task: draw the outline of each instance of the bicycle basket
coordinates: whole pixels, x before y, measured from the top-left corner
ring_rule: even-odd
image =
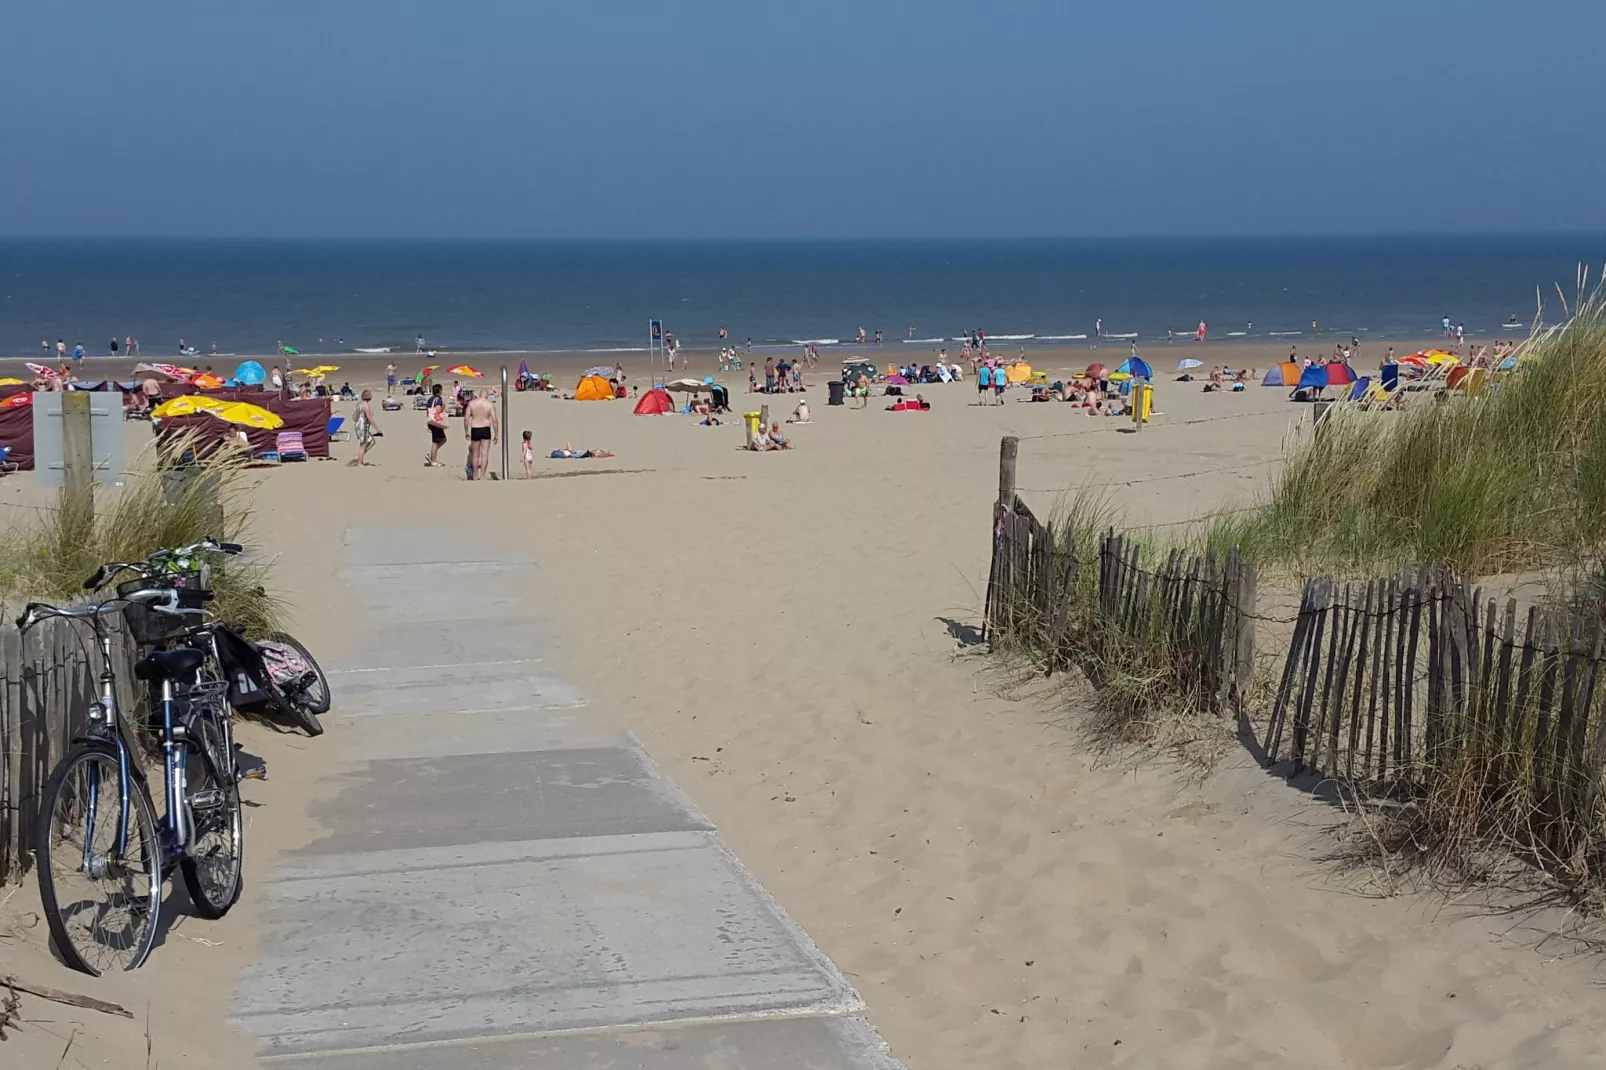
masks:
[[[156,644],[180,637],[192,627],[202,623],[202,616],[196,612],[178,616],[156,611],[141,603],[128,603],[123,608],[124,620],[134,641],[141,644]],[[197,588],[177,587],[179,608],[199,611],[210,596],[210,592]],[[125,597],[134,592],[151,588],[150,582],[142,579],[123,583],[116,588],[119,597]]]

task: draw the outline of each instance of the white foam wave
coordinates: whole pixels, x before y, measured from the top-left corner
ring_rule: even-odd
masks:
[[[1280,332],[1276,331],[1268,332],[1269,336],[1278,337],[1300,336],[1304,333],[1301,331],[1284,331]]]
[[[1079,334],[1053,335],[1047,335],[1039,336],[1038,340],[1045,341],[1086,340],[1089,336],[1084,332]]]
[[[928,338],[902,339],[903,344],[941,344],[946,340],[938,336],[937,338]]]
[[[796,339],[792,340],[792,345],[827,345],[850,344],[844,340],[832,338],[820,338],[816,339]]]

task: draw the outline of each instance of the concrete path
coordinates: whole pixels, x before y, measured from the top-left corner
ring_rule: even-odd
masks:
[[[328,835],[284,860],[259,894],[265,926],[260,961],[245,973],[233,999],[236,1023],[256,1038],[264,1063],[331,1070],[556,1067],[686,1069],[699,1068],[896,1069],[851,986],[725,847],[713,828],[631,737],[602,733],[586,714],[582,697],[541,657],[555,647],[549,631],[519,593],[529,560],[491,559],[446,534],[352,528],[347,534],[342,574],[374,621],[368,650],[348,664],[329,666],[336,703],[325,744],[339,747],[344,787],[313,811]]]

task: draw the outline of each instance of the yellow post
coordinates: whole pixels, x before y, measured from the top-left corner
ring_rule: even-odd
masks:
[[[1133,384],[1132,395],[1132,416],[1135,427],[1138,431],[1148,421],[1152,404],[1152,386],[1146,383],[1137,382]]]

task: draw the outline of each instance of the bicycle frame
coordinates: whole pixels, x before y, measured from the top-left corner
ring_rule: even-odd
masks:
[[[186,730],[175,723],[173,680],[164,676],[161,687],[163,727],[165,813],[158,829],[162,855],[161,868],[164,875],[188,847],[193,821],[187,801],[187,770],[184,758]],[[143,773],[133,762],[118,719],[115,672],[109,635],[98,616],[91,619],[103,661],[100,677],[101,694],[97,703],[91,707],[89,736],[97,739],[108,735],[116,751],[119,773],[119,807],[115,855],[120,859],[127,851],[130,809],[129,786],[131,776],[143,777]],[[92,853],[99,798],[99,770],[92,765],[89,771],[89,799],[83,861],[85,874],[102,877],[110,861],[97,860]]]

